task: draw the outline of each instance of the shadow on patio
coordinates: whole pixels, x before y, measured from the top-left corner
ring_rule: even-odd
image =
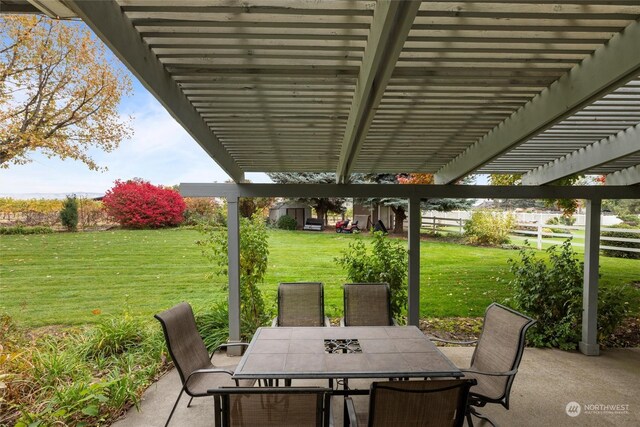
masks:
[[[580,353],[555,350],[527,348],[524,354],[523,359],[511,392],[511,409],[507,411],[499,405],[492,405],[482,410],[501,426],[640,426],[640,395],[636,394],[640,379],[640,348],[603,350],[599,357],[586,357]],[[149,388],[143,397],[140,413],[134,408],[127,413],[125,418],[115,423],[115,427],[140,427],[163,426],[180,388],[178,374],[174,369]],[[195,398],[191,408],[186,407],[188,399],[184,395],[170,424],[176,426],[213,426],[213,405],[208,398]],[[444,354],[459,366],[467,366],[474,348],[464,347],[440,347]],[[627,413],[612,413],[596,407],[588,414],[584,405],[626,405]],[[333,407],[334,425],[342,425],[342,404],[334,396]],[[569,402],[576,402],[582,405],[582,413],[575,417],[567,416],[566,407]],[[239,359],[218,355],[213,361],[218,365],[236,364]],[[325,381],[295,381],[295,385],[325,385]],[[487,425],[476,419],[476,425]]]

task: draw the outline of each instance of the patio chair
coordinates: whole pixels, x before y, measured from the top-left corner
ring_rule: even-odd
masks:
[[[207,396],[208,389],[225,385],[234,385],[232,378],[234,366],[216,367],[212,364],[211,360],[215,352],[223,348],[234,346],[247,346],[247,343],[230,343],[219,346],[209,355],[201,336],[199,335],[191,306],[184,302],[154,316],[161,323],[169,353],[178,372],[182,383],[182,387],[164,427],[166,427],[169,423],[184,391],[191,397],[186,407],[190,407],[193,398]],[[240,385],[246,387],[252,386],[255,381],[235,381],[235,385]]]
[[[346,405],[351,427],[366,426],[384,427],[389,426],[418,426],[441,427],[455,427],[462,426],[465,418],[469,390],[476,382],[475,380],[459,379],[449,379],[445,380],[397,381],[374,382],[371,386],[368,413],[364,412],[358,413],[351,397],[346,397]]]
[[[224,387],[209,390],[209,394],[214,396],[215,402],[215,425],[224,427],[233,426],[250,426],[273,427],[287,426],[296,427],[312,427],[329,426],[330,418],[330,389],[317,387],[267,388],[228,388]]]
[[[294,283],[280,283],[278,290],[278,315],[272,322],[272,327],[281,326],[317,326],[330,326],[329,320],[324,314],[324,300],[323,283],[317,282],[298,282]]]
[[[477,379],[478,384],[471,389],[469,400],[469,409],[467,415],[468,425],[472,426],[472,415],[485,420],[494,425],[493,421],[478,412],[475,407],[483,407],[488,403],[499,403],[508,410],[510,391],[524,351],[526,332],[536,321],[514,310],[493,302],[486,310],[481,336],[478,341],[457,342],[431,338],[435,341],[460,344],[477,344],[468,369],[461,369],[467,378]]]
[[[387,326],[398,325],[391,315],[390,298],[390,289],[388,284],[384,283],[350,283],[343,286],[344,292],[344,317],[340,322],[340,326]]]

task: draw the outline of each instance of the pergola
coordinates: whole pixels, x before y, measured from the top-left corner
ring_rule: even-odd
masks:
[[[409,201],[409,323],[417,324],[419,316],[419,253],[420,199],[429,197],[576,198],[587,199],[583,328],[580,350],[587,355],[598,354],[596,320],[601,199],[640,198],[640,3],[636,0],[519,0],[433,1],[187,0],[179,3],[155,0],[108,0],[94,3],[77,0],[0,0],[4,12],[43,13],[59,17],[80,17],[94,31],[237,184],[181,184],[183,194],[193,196],[224,196],[228,199],[230,339],[240,339],[238,197],[297,196],[406,197]],[[325,172],[337,172],[335,185],[280,185],[244,183],[244,172]],[[349,185],[352,173],[410,173],[434,173],[436,185]],[[524,174],[522,187],[454,185],[460,178],[473,173]],[[606,175],[606,186],[556,186],[546,185],[575,174]]]

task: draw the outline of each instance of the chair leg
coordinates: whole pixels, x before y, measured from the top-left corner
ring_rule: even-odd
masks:
[[[471,414],[472,413],[468,412],[466,414],[467,425],[468,427],[472,427],[474,426]]]
[[[473,407],[470,407],[470,409],[467,415],[468,419],[470,419],[472,415],[487,422],[492,426],[495,427],[499,427],[498,425],[487,416],[480,413]]]
[[[179,394],[168,418],[165,424],[165,427],[167,427],[168,426],[171,419],[179,402],[182,395],[185,389],[183,385]]]
[[[189,408],[192,402],[193,398],[193,396],[192,396],[189,401],[187,407]]]

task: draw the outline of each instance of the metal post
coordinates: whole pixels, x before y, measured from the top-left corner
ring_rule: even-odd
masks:
[[[408,241],[409,250],[408,269],[408,324],[418,326],[420,313],[420,234],[421,222],[420,199],[416,197],[409,198],[409,218]]]
[[[599,355],[599,346],[597,342],[597,317],[598,295],[599,257],[601,202],[600,198],[592,200],[587,200],[586,206],[585,229],[584,277],[583,298],[582,329],[582,338],[579,344],[579,348],[582,353],[586,355]]]
[[[537,248],[538,250],[542,250],[542,235],[543,231],[542,220],[541,218],[538,219],[537,230]]]
[[[228,246],[228,278],[229,282],[228,286],[229,342],[240,342],[240,244],[239,221],[238,196],[227,198],[227,209],[228,213],[227,218]],[[228,347],[227,355],[239,355],[242,347]]]

